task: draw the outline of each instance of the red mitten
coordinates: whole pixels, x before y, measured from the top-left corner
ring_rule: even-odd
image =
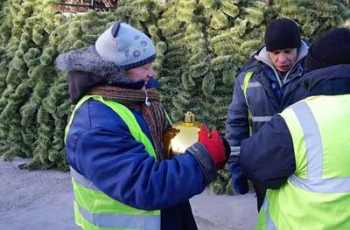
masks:
[[[206,127],[207,126],[202,125],[199,132],[198,131],[199,138],[199,142],[203,144],[209,153],[214,161],[216,168],[219,169],[226,159],[224,145],[219,133],[217,130],[212,130],[211,134],[208,131]]]

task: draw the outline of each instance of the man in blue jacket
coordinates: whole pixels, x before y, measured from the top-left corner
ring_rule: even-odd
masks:
[[[68,72],[70,96],[72,103],[76,105],[66,130],[66,151],[71,171],[75,200],[74,204],[76,223],[84,229],[113,229],[192,230],[197,228],[188,199],[201,192],[216,177],[216,169],[220,167],[226,159],[223,141],[216,130],[209,132],[203,125],[199,133],[199,141],[188,148],[184,154],[168,159],[164,158],[162,142],[163,134],[170,125],[160,102],[160,96],[154,89],[158,84],[154,77],[152,63],[156,57],[154,44],[145,34],[125,23],[118,21],[101,35],[93,46],[84,51],[73,51],[62,54],[56,60],[56,68]]]
[[[241,72],[235,80],[232,101],[228,109],[228,117],[226,123],[226,138],[229,142],[231,147],[231,156],[229,162],[229,167],[232,174],[233,185],[236,191],[240,194],[244,194],[248,192],[248,185],[246,177],[242,173],[237,158],[240,151],[241,141],[259,130],[265,122],[269,121],[273,115],[280,111],[281,105],[289,105],[295,102],[289,99],[295,97],[289,97],[294,90],[299,86],[298,81],[304,72],[303,62],[308,50],[308,46],[301,38],[298,26],[293,20],[283,18],[272,21],[267,27],[265,33],[265,47],[258,51],[248,62],[243,68]],[[258,211],[259,210],[265,196],[266,188],[254,184],[254,188],[257,196]]]
[[[301,87],[305,88],[307,92],[306,99],[296,103],[286,109],[280,114],[276,115],[257,132],[249,138],[242,141],[241,149],[239,158],[244,174],[254,183],[268,188],[265,200],[258,218],[257,229],[350,229],[350,173],[349,169],[350,159],[350,30],[346,28],[335,28],[318,39],[311,47],[306,59],[306,66],[309,71],[301,80]]]

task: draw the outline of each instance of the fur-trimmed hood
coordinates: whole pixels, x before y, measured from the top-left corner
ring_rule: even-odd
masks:
[[[102,59],[96,51],[94,46],[90,46],[87,50],[83,51],[77,50],[67,52],[60,55],[56,58],[55,64],[57,68],[62,71],[67,71],[69,78],[69,90],[71,102],[74,104],[85,94],[94,86],[106,84],[111,85],[121,85],[132,84],[132,81],[126,76],[125,71],[120,68],[113,63]]]
[[[62,54],[57,57],[55,62],[56,66],[59,70],[71,72],[78,71],[82,71],[87,72],[93,74],[97,77],[103,78],[109,82],[131,82],[131,80],[126,76],[124,71],[113,63],[105,60],[100,57],[96,50],[94,46],[90,46],[87,50],[83,51],[77,50],[67,52]]]

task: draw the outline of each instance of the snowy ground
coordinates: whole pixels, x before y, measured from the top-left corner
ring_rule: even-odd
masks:
[[[69,173],[63,173],[55,170],[37,171],[27,171],[18,169],[16,166],[22,162],[22,159],[17,159],[11,163],[5,162],[0,157],[0,230],[40,230],[46,229],[69,230],[80,230],[74,223],[73,206],[72,208],[73,193]],[[255,197],[251,194],[241,196],[213,195],[208,188],[203,193],[194,197],[190,200],[199,230],[253,230],[257,215]]]

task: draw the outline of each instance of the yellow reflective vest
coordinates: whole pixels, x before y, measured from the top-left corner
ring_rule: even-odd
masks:
[[[251,72],[247,72],[247,74],[245,76],[243,84],[243,93],[248,109],[248,114],[249,132],[249,136],[253,135],[252,134],[252,116],[250,106],[248,101],[247,92],[247,88],[248,90],[250,80],[254,73],[255,72],[249,71]]]
[[[278,189],[268,189],[264,203],[258,217],[256,229],[303,230],[319,230],[323,229],[336,230],[350,229],[350,115],[350,95],[340,95],[336,96],[320,96],[310,97],[289,107],[281,113],[291,134],[294,150],[296,165],[296,169],[293,175],[289,177],[286,183]]]
[[[149,211],[137,209],[119,202],[109,197],[93,185],[94,184],[71,167],[70,169],[75,197],[74,208],[76,224],[86,230],[160,230],[160,210]],[[70,119],[70,121],[66,128],[65,135],[65,140],[66,138],[71,124],[78,108],[86,101],[91,98],[95,100],[99,101],[109,107],[121,117],[127,125],[133,137],[138,141],[144,144],[149,155],[155,157],[155,152],[150,140],[148,138],[142,131],[134,116],[130,110],[121,104],[116,102],[103,99],[103,97],[96,95],[87,95],[81,99],[75,108]]]

